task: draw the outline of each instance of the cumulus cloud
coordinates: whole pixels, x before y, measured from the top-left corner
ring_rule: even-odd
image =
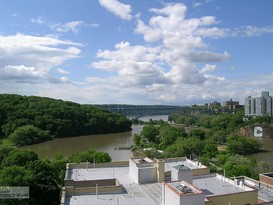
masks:
[[[16,66],[8,65],[1,68],[0,69],[0,79],[5,80],[15,80],[32,80],[40,78],[44,75],[44,72],[41,70],[36,69],[38,68],[33,67],[29,67],[22,65]]]
[[[66,61],[78,57],[81,52],[79,48],[83,45],[68,41],[64,41],[53,37],[35,36],[26,35],[22,34],[15,34],[17,35],[5,36],[0,35],[0,51],[1,55],[0,68],[0,78],[5,80],[12,79],[20,78],[33,79],[41,78],[47,75],[48,71],[53,68],[64,63]]]
[[[91,64],[91,68],[107,71],[116,74],[104,79],[93,76],[86,77],[86,82],[91,86],[96,86],[97,89],[109,89],[108,87],[102,86],[105,82],[122,91],[128,95],[133,92],[137,97],[152,99],[161,102],[177,102],[180,100],[190,100],[201,94],[201,88],[205,85],[209,87],[211,83],[222,83],[227,79],[212,74],[217,68],[214,63],[226,61],[230,59],[231,55],[226,51],[222,53],[211,51],[205,41],[206,38],[222,38],[228,36],[230,31],[228,30],[216,27],[220,22],[213,16],[205,16],[198,18],[187,18],[187,7],[181,3],[177,4],[167,4],[162,9],[154,8],[150,9],[153,15],[147,23],[141,20],[141,16],[138,16],[135,33],[142,35],[149,46],[137,45],[132,45],[128,42],[121,42],[116,44],[113,50],[99,50],[97,53],[98,60]],[[198,97],[205,98],[209,97],[210,88]],[[199,64],[206,65],[199,70]]]
[[[111,12],[117,16],[125,20],[130,20],[132,19],[131,10],[131,6],[126,4],[121,3],[117,0],[99,0],[101,6],[102,6],[108,10],[110,12]]]
[[[92,63],[91,67],[98,69],[110,71],[115,71],[120,78],[126,79],[126,81],[119,81],[124,83],[124,85],[132,84],[135,85],[147,85],[145,84],[164,82],[167,80],[164,73],[162,68],[156,63],[156,59],[158,55],[159,49],[150,47],[138,46],[132,46],[127,42],[122,42],[115,45],[116,50],[110,51],[111,50],[98,51],[97,56],[100,58],[105,59],[98,62]]]

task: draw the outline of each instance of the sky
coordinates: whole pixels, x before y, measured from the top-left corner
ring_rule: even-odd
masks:
[[[273,97],[273,0],[267,0],[120,0],[0,0],[0,93],[41,96],[60,99],[87,104],[189,105],[209,103],[215,101],[222,102],[232,99],[244,105],[244,99],[249,96],[260,96],[262,91],[269,91]]]

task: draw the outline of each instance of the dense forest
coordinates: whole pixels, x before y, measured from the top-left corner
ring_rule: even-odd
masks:
[[[109,133],[127,131],[131,129],[131,123],[125,116],[88,105],[83,105],[67,101],[59,100],[48,98],[32,96],[24,96],[8,94],[0,94],[0,135],[1,139],[9,139],[14,144],[18,146],[37,143],[54,138],[94,134]]]

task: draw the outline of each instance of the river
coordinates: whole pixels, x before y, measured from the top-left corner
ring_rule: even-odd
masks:
[[[85,151],[89,149],[94,149],[98,151],[104,151],[109,153],[113,161],[121,161],[126,160],[135,155],[129,150],[118,150],[114,148],[130,146],[132,143],[132,136],[136,133],[140,133],[143,126],[139,125],[132,125],[132,131],[119,133],[110,134],[90,135],[74,137],[66,138],[58,138],[51,141],[23,147],[23,149],[30,149],[36,152],[41,159],[53,159],[56,153],[64,154],[62,155],[67,156],[72,154],[72,153]]]
[[[78,152],[85,151],[89,149],[95,149],[99,151],[104,151],[109,153],[113,161],[128,160],[130,157],[137,156],[137,153],[132,152],[129,150],[119,150],[114,148],[122,147],[126,147],[130,146],[133,142],[133,135],[136,133],[140,133],[144,125],[132,125],[132,131],[112,134],[91,135],[75,137],[67,138],[60,138],[38,144],[23,147],[23,149],[30,149],[34,151],[38,154],[41,159],[54,159],[55,154],[59,153],[65,156],[71,155],[73,153]],[[250,157],[255,159],[258,161],[267,161],[273,164],[273,136],[267,137],[258,138],[262,143],[264,149],[269,152],[265,152],[252,155]],[[161,120],[167,121],[168,117],[167,115],[160,115],[156,116],[146,116],[139,119],[145,121],[149,121],[150,119],[157,120],[163,119]]]
[[[85,151],[89,149],[95,149],[98,151],[104,151],[110,154],[112,161],[120,161],[127,160],[131,157],[139,155],[138,154],[129,150],[119,150],[115,148],[122,147],[129,147],[133,142],[133,136],[135,133],[139,134],[144,126],[142,125],[132,125],[132,131],[119,133],[109,134],[91,135],[74,137],[66,138],[58,138],[51,141],[23,147],[22,149],[29,149],[35,151],[41,159],[53,159],[57,153],[63,154],[64,156],[68,156],[72,154],[72,153]],[[149,121],[150,119],[157,120],[163,119],[161,120],[167,121],[168,117],[167,115],[160,115],[156,116],[146,116],[140,119],[143,121]]]

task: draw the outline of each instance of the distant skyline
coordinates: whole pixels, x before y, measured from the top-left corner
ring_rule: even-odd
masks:
[[[177,105],[203,104],[215,101],[221,102],[232,99],[244,105],[244,99],[248,96],[260,96],[262,91],[269,91],[272,96],[273,89],[273,0],[184,0],[142,0],[42,0],[2,0],[0,4],[0,93],[43,96],[72,101],[77,103],[100,104],[154,104]]]

